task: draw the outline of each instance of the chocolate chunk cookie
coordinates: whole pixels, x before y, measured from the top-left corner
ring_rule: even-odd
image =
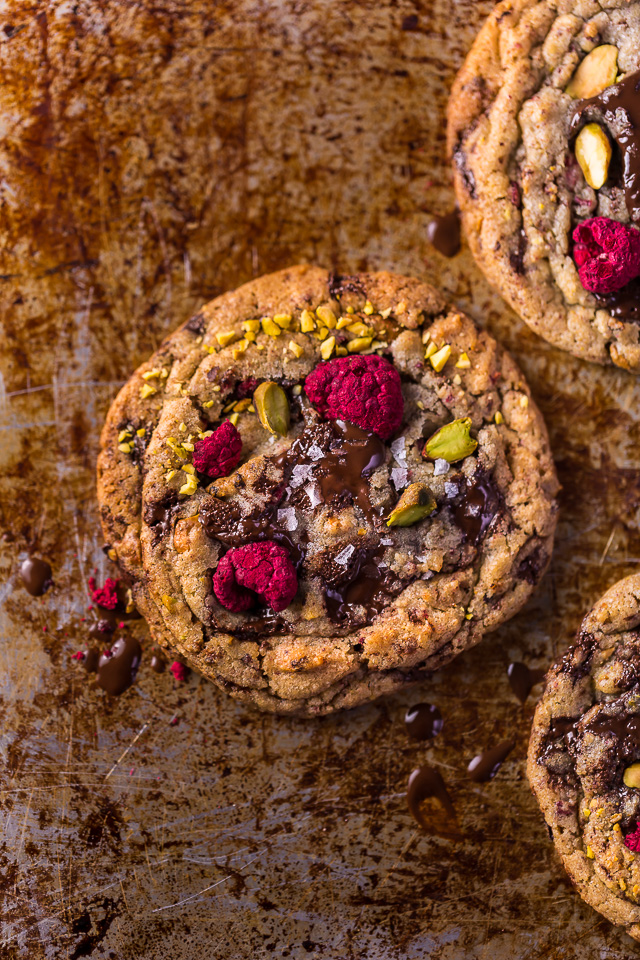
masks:
[[[583,622],[575,644],[554,665],[547,675],[545,691],[535,711],[528,758],[528,775],[563,863],[583,899],[615,924],[623,925],[630,935],[640,941],[640,574],[620,580],[598,601]]]
[[[116,397],[103,431],[98,469],[98,490],[105,536],[157,641],[231,694],[274,712],[311,715],[355,705],[425,676],[514,614],[529,596],[548,565],[555,525],[557,484],[545,427],[520,371],[502,348],[430,287],[414,279],[383,273],[341,277],[304,265],[261,278],[215,300],[168,338]]]
[[[453,164],[455,187],[466,235],[477,262],[491,282],[532,329],[553,344],[582,358],[640,372],[640,90],[640,3],[616,0],[604,4],[550,0],[506,0],[498,4],[479,34],[455,82],[448,111],[448,145]]]

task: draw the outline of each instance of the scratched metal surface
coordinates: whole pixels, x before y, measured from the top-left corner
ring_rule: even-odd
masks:
[[[453,201],[443,152],[445,94],[490,0],[278,0],[160,2],[4,0],[0,5],[0,305],[3,328],[0,391],[1,463],[0,764],[0,955],[4,958],[287,958],[464,959],[636,957],[638,948],[578,900],[560,867],[523,774],[533,697],[522,709],[509,690],[505,668],[511,658],[539,667],[568,642],[590,600],[640,562],[640,383],[620,371],[600,370],[553,351],[528,332],[489,290],[466,251],[446,262],[425,241],[429,213],[446,211]],[[91,688],[68,656],[85,641],[86,579],[94,568],[106,575],[93,490],[99,425],[118,386],[163,337],[205,300],[258,274],[304,259],[344,270],[390,268],[433,280],[506,342],[523,365],[546,416],[564,488],[557,549],[543,586],[523,614],[416,691],[333,718],[299,722],[254,714],[193,675],[184,687],[149,670],[149,645],[142,623],[136,627],[147,649],[136,686],[117,700]],[[447,840],[434,810],[432,832],[420,831],[407,812],[404,791],[410,770],[427,760],[441,768],[453,795],[464,839]],[[444,732],[432,746],[409,742],[401,722],[406,706],[422,698],[438,704],[445,718]],[[464,773],[473,754],[514,730],[518,745],[493,782],[475,786]],[[20,589],[16,568],[29,549],[52,561],[56,585],[40,602]]]

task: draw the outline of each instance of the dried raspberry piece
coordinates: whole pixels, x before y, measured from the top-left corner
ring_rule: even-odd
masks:
[[[76,661],[81,661],[85,659],[85,653],[81,651],[77,651],[77,652],[71,655],[71,659],[78,660]]]
[[[249,377],[238,384],[236,394],[239,400],[247,398],[252,396],[259,383],[257,379],[253,377]]]
[[[118,604],[117,588],[120,580],[111,578],[107,578],[102,588],[97,588],[95,577],[89,577],[88,584],[93,602],[98,606],[104,609],[112,610],[116,608]]]
[[[640,231],[634,228],[606,217],[594,217],[578,225],[573,232],[573,255],[583,287],[591,292],[604,294],[619,290],[640,273]]]
[[[174,661],[171,665],[169,669],[178,683],[182,683],[187,680],[188,672],[187,667],[183,664],[178,661]]]
[[[383,439],[387,438],[399,428],[402,421],[403,405],[400,376],[393,365],[377,355],[340,357],[318,365],[305,380],[305,392],[316,409],[325,418],[346,420],[366,431],[374,433]]]
[[[296,571],[286,549],[272,541],[262,541],[227,551],[219,562],[213,578],[214,593],[223,607],[234,612],[240,612],[252,608],[256,600],[277,612],[284,610],[293,599],[298,587]]]
[[[624,837],[624,843],[626,847],[634,852],[640,852],[640,821],[636,825],[635,830]]]
[[[225,421],[214,431],[211,436],[196,442],[193,455],[193,464],[197,471],[212,479],[230,475],[241,460],[242,442],[241,437],[235,426],[229,421]]]

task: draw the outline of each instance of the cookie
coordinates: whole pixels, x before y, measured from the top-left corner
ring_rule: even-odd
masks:
[[[426,676],[514,614],[528,598],[549,563],[555,525],[557,482],[544,423],[519,369],[493,338],[448,304],[436,290],[414,279],[383,273],[341,277],[303,265],[258,279],[213,301],[166,340],[156,354],[136,372],[114,401],[103,430],[98,468],[98,492],[105,538],[158,642],[233,695],[268,710],[309,716],[356,705]]]
[[[598,601],[583,622],[575,644],[554,665],[547,675],[544,693],[535,712],[528,757],[528,776],[566,870],[583,899],[613,923],[623,926],[630,935],[640,941],[640,577],[637,573],[618,582]]]
[[[640,372],[640,154],[640,3],[625,0],[560,2],[555,0],[505,0],[497,5],[480,32],[454,84],[448,110],[448,146],[453,165],[456,194],[468,243],[482,271],[525,322],[547,341],[579,357]]]

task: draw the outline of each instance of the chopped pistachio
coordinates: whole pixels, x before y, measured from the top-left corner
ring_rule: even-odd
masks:
[[[374,313],[374,308],[370,301],[368,300],[367,300],[363,309],[364,314],[366,315],[370,315]]]
[[[433,368],[436,372],[440,372],[443,369],[451,355],[451,349],[450,345],[446,344],[429,358],[430,362]]]
[[[334,336],[331,336],[322,343],[321,348],[321,354],[323,359],[327,361],[330,357],[336,345],[336,341]]]
[[[273,337],[277,337],[281,335],[283,329],[277,325],[270,317],[264,317],[261,321],[263,331],[266,334]]]
[[[336,326],[336,317],[334,312],[330,306],[326,305],[321,305],[316,308],[316,315],[323,324],[330,329],[334,329]]]
[[[623,779],[625,786],[636,789],[640,788],[640,762],[632,764],[624,770]]]
[[[475,451],[478,445],[477,441],[470,436],[471,418],[460,418],[444,425],[428,439],[422,454],[431,459],[443,459],[450,463],[456,462],[465,458]]]
[[[403,493],[387,520],[387,526],[395,526],[404,527],[412,525],[429,516],[436,507],[436,501],[428,487],[421,483],[412,483]]]
[[[336,352],[336,356],[346,356],[349,354],[348,353],[347,349],[343,346],[337,346],[335,352]]]
[[[424,410],[426,408],[425,407],[424,403],[420,400],[418,400],[416,404],[417,406],[420,410]]]
[[[146,399],[151,396],[157,393],[157,389],[151,385],[146,383],[141,387],[140,394],[141,399]]]
[[[374,350],[384,349],[388,347],[388,343],[387,342],[374,339],[371,344],[371,348]]]
[[[242,339],[236,346],[233,351],[233,356],[234,360],[238,360],[247,349],[249,345],[249,341]]]
[[[373,328],[357,320],[356,322],[350,323],[348,327],[349,332],[361,337],[373,336],[374,332]]]
[[[347,314],[354,314],[355,310],[354,307],[350,306],[349,305],[346,309]]]
[[[185,450],[191,452],[195,451],[194,450],[194,445],[192,442],[188,441],[183,441],[182,445]]]
[[[248,412],[254,414],[256,411],[254,406],[253,403],[249,406],[248,411]]]
[[[231,422],[233,426],[237,426],[237,424],[239,420],[239,414],[237,413],[232,413],[228,418],[229,422]]]
[[[302,311],[300,318],[300,328],[302,332],[310,332],[315,329],[316,323],[313,315],[310,311],[306,309]]]
[[[327,327],[321,326],[315,331],[314,331],[313,335],[316,339],[323,340],[329,335],[329,331]]]
[[[242,327],[243,331],[257,333],[260,329],[260,320],[254,319],[249,320],[242,321]]]
[[[253,395],[253,402],[258,416],[262,425],[274,435],[286,436],[288,432],[290,423],[290,412],[288,400],[285,391],[276,383],[272,381],[267,381],[260,384],[256,389]]]
[[[462,383],[462,379],[460,375],[459,374],[455,374],[453,378],[453,383],[457,386],[461,385]]]
[[[233,407],[233,410],[237,412],[243,412],[247,410],[251,404],[251,400],[247,397],[236,402]]]
[[[194,476],[188,476],[187,481],[181,486],[179,490],[179,494],[192,495],[196,491],[198,484],[198,479]]]
[[[146,429],[144,428],[140,428],[136,430],[136,435],[139,437],[144,437],[146,433]]]
[[[257,338],[257,334],[255,332],[247,331],[244,336],[245,340],[251,343],[255,342]]]
[[[395,311],[396,315],[399,315],[405,312],[407,308],[406,301],[402,301],[396,306]]]
[[[118,442],[122,443],[126,440],[131,437],[131,432],[128,430],[121,430],[118,436]]]
[[[499,425],[503,423],[504,422],[504,418],[503,414],[499,411],[496,411],[494,419],[496,424]]]
[[[461,353],[455,366],[460,369],[468,369],[471,365],[467,352]]]
[[[189,463],[186,463],[182,468],[183,472],[193,475],[195,473],[195,469],[193,465]]]
[[[474,619],[473,618],[473,613],[471,612],[467,612],[465,615],[465,619],[468,620]]]
[[[165,594],[161,598],[163,604],[171,613],[178,603],[175,599]]]
[[[145,381],[152,379],[159,378],[160,373],[156,368],[145,372],[142,376]]]
[[[221,386],[216,384],[212,387],[213,392],[221,392]]]
[[[431,338],[431,333],[429,329],[424,329],[422,335],[422,341],[425,345]]]
[[[223,348],[234,342],[238,338],[238,334],[234,331],[227,331],[216,334],[216,338],[219,345]]]
[[[339,330],[343,329],[349,326],[352,322],[351,318],[347,317],[341,317],[337,319],[336,328]]]
[[[126,453],[130,453],[132,449],[132,445],[128,443],[124,442],[118,444],[118,448],[121,452]]]
[[[392,308],[390,307],[380,311],[380,316],[384,319],[388,319],[391,314],[392,310]]]
[[[347,350],[351,353],[358,353],[369,348],[372,342],[372,337],[360,337],[352,340],[347,343]]]
[[[299,383],[293,386],[292,392],[294,396],[300,396],[302,392],[302,387]]]
[[[290,314],[275,314],[273,319],[276,324],[283,329],[288,329],[291,323],[292,317]]]
[[[175,469],[170,469],[165,476],[165,480],[168,481],[172,480],[174,476],[175,476],[177,472]]]
[[[225,404],[222,409],[222,412],[225,413],[232,411],[235,405],[235,401],[232,401],[232,402]]]
[[[434,355],[437,351],[437,346],[432,340],[428,345],[425,351],[425,359],[430,359],[430,357]]]
[[[186,426],[184,422],[181,422],[179,426],[179,430],[182,432],[186,432]]]
[[[521,407],[526,409],[529,405],[529,400],[528,396],[523,394],[520,398],[519,402]]]
[[[209,400],[204,402],[203,405],[204,408],[208,409],[212,407],[214,402],[213,400]]]
[[[205,439],[213,435],[213,431],[212,430],[208,430],[203,432],[202,431],[199,435],[200,440],[201,439]]]
[[[592,849],[589,845],[587,845],[586,852],[587,857],[591,859],[595,859],[595,855]]]
[[[110,560],[115,561],[117,560],[117,553],[115,549],[111,547],[111,548],[108,549],[107,554]]]
[[[291,352],[298,358],[300,358],[304,352],[302,346],[295,341],[291,340],[288,345]]]

